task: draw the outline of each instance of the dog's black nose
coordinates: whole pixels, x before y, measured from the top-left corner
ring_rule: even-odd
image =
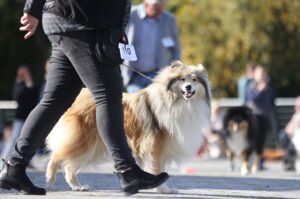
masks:
[[[191,88],[191,85],[187,85],[185,86],[186,90],[191,90],[192,86]]]

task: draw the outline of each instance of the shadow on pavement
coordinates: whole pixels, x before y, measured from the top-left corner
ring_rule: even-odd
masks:
[[[170,187],[175,187],[179,189],[187,189],[185,190],[194,189],[222,190],[257,191],[269,191],[274,192],[300,190],[300,180],[292,179],[283,179],[248,177],[233,177],[211,176],[183,176],[177,175],[175,176],[171,176],[167,182]],[[118,190],[119,186],[117,178],[114,174],[98,173],[80,173],[78,177],[82,185],[89,185],[91,190]],[[60,172],[57,175],[56,187],[58,187],[58,191],[66,191],[70,189],[66,182],[64,178],[64,174]],[[29,174],[34,183],[40,186],[45,186],[45,180],[44,173],[38,173],[34,172]]]
[[[246,191],[252,190],[257,191],[261,190],[266,191],[290,191],[295,190],[300,191],[300,180],[290,179],[274,179],[250,177],[227,177],[205,176],[173,176],[170,179],[168,185],[175,186],[181,189],[212,189],[235,190],[248,190]]]

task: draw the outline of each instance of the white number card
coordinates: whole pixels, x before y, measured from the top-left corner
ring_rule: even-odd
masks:
[[[173,37],[166,37],[162,38],[162,43],[165,48],[170,48],[175,46],[175,43],[173,39],[171,38]]]
[[[121,43],[119,43],[120,54],[122,59],[130,61],[136,61],[137,59],[136,53],[133,45],[128,45]]]

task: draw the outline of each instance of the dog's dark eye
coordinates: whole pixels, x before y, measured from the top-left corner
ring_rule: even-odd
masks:
[[[181,78],[181,81],[185,81],[185,78]]]
[[[196,82],[198,80],[195,78],[193,78],[192,81]]]

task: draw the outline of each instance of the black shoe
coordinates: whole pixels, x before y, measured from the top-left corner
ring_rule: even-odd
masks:
[[[132,195],[133,194],[138,193],[139,190],[144,189],[151,189],[157,187],[167,180],[169,176],[166,172],[163,172],[158,175],[153,175],[142,170],[136,165],[133,165],[131,169],[122,173],[120,172],[115,172],[118,177],[120,181],[121,190],[123,191],[126,196]]]
[[[0,188],[7,189],[5,190],[15,189],[29,195],[45,195],[46,193],[45,189],[40,188],[33,185],[33,184],[27,176],[25,171],[27,166],[23,165],[17,165],[13,166],[4,161],[3,164],[3,168],[1,172],[0,173]]]
[[[287,159],[285,160],[284,161],[284,170],[289,171],[295,171],[296,170],[295,165],[295,160],[293,159]]]

